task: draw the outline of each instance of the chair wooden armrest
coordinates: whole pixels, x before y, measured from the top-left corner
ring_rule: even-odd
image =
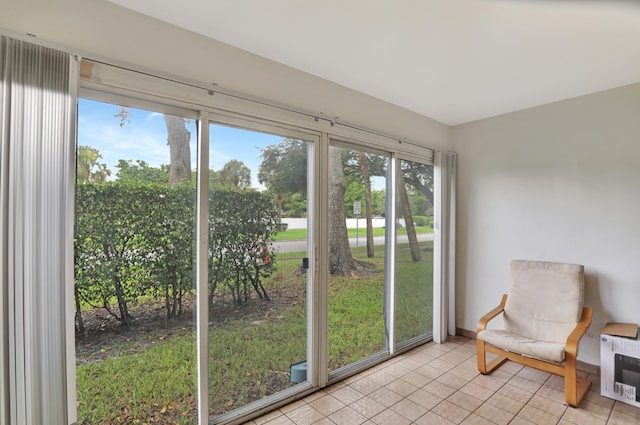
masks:
[[[591,379],[585,378],[581,378],[577,376],[577,360],[579,344],[580,340],[586,332],[591,323],[592,317],[592,309],[587,307],[583,307],[582,317],[568,338],[565,347],[565,391],[567,404],[576,408],[591,386]]]
[[[481,317],[478,323],[476,336],[478,369],[483,374],[489,374],[507,360],[506,357],[498,357],[488,364],[486,362],[486,356],[485,343],[480,339],[477,336],[480,332],[486,329],[488,322],[499,315],[504,312],[507,299],[507,294],[503,294],[500,305]]]
[[[505,307],[507,298],[507,294],[503,294],[502,299],[500,305],[481,317],[478,323],[477,332],[478,333],[485,329],[489,321],[496,317],[500,314],[504,312]]]
[[[572,332],[567,339],[565,347],[565,354],[574,354],[577,358],[578,351],[578,347],[580,340],[583,336],[589,327],[591,323],[592,317],[592,309],[587,307],[583,307],[582,317]]]

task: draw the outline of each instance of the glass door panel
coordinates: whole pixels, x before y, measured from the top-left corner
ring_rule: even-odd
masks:
[[[395,275],[395,332],[396,346],[400,347],[417,338],[431,335],[433,327],[433,166],[406,160],[399,160],[398,175],[396,182],[396,215],[398,222],[396,229]]]
[[[330,373],[388,349],[385,328],[385,250],[386,176],[389,157],[361,150],[339,146],[329,146],[329,277],[328,300],[328,360]]]
[[[247,405],[306,381],[307,337],[306,305],[308,280],[307,207],[307,161],[310,142],[281,136],[216,124],[210,124],[209,195],[209,396],[210,416],[218,416]]]
[[[183,117],[84,99],[79,100],[76,200],[75,275],[76,376],[78,424],[130,423],[157,421],[180,424],[193,424],[197,419],[196,339],[195,335],[196,293],[194,282],[196,139],[196,122]]]

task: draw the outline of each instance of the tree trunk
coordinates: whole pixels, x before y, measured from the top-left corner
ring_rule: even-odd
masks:
[[[342,156],[341,154],[343,149],[331,146],[329,149],[329,253],[329,270],[331,274],[340,275],[349,275],[354,269],[354,263],[349,244],[346,223],[346,217],[344,199],[346,188],[346,180],[344,174]]]
[[[214,296],[216,285],[215,283],[212,284],[210,279],[209,287],[208,302],[208,307],[211,312],[213,310]]]
[[[174,184],[183,181],[191,179],[191,171],[190,148],[189,144],[190,138],[190,133],[186,128],[186,122],[184,118],[165,114],[164,117],[168,136],[167,141],[170,148],[170,167],[169,184]]]
[[[434,205],[434,198],[433,191],[420,180],[417,176],[410,171],[412,170],[406,170],[408,171],[405,176],[404,180],[406,184],[410,184],[424,196],[425,196],[431,205]]]
[[[420,261],[420,250],[410,208],[409,198],[407,193],[406,186],[401,170],[398,170],[397,186],[398,190],[398,195],[401,201],[408,239],[411,253],[412,261],[416,262]]]
[[[367,258],[374,258],[374,244],[372,222],[372,203],[371,184],[366,155],[364,152],[359,152],[358,155],[362,173],[364,186],[365,198],[366,231],[367,235]]]
[[[169,296],[170,298],[169,291],[169,287],[168,282],[166,282],[164,287],[165,297],[165,308],[166,312],[165,317],[165,329],[168,328],[168,322],[170,318],[170,307]]]
[[[130,315],[129,315],[127,303],[124,296],[124,291],[121,283],[115,272],[112,275],[112,282],[114,286],[117,301],[120,314],[119,321],[123,324],[128,326],[132,324],[132,319]]]
[[[81,309],[81,305],[78,288],[75,284],[74,286],[74,291],[75,305],[76,309],[75,316],[77,325],[77,329],[79,333],[83,334],[85,332],[85,328],[82,315]]]
[[[177,312],[178,310],[179,284],[179,279],[176,275],[176,278],[173,283],[172,286],[172,300],[171,317],[173,318],[177,318],[178,316]]]
[[[282,217],[282,195],[278,193],[276,196],[276,200],[278,211],[278,217]]]

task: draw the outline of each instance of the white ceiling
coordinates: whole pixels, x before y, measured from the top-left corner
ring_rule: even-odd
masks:
[[[120,5],[401,106],[450,125],[458,124],[628,84],[640,81],[640,1],[608,0],[218,0],[108,0]]]

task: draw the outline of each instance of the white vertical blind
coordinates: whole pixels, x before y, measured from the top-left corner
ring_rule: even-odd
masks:
[[[433,336],[434,342],[440,343],[446,341],[448,335],[455,335],[456,331],[455,316],[455,250],[456,182],[457,154],[450,152],[436,152],[435,157],[434,180],[435,199],[434,212],[435,216],[434,255],[434,331]]]
[[[72,275],[72,261],[73,221],[69,219],[73,212],[73,180],[75,164],[75,99],[70,90],[77,82],[77,62],[69,54],[2,36],[0,47],[0,118],[3,126],[0,135],[0,218],[2,238],[0,249],[0,263],[2,278],[0,297],[2,305],[1,323],[0,425],[66,425],[69,419],[67,411],[67,334],[65,298],[67,281]]]

